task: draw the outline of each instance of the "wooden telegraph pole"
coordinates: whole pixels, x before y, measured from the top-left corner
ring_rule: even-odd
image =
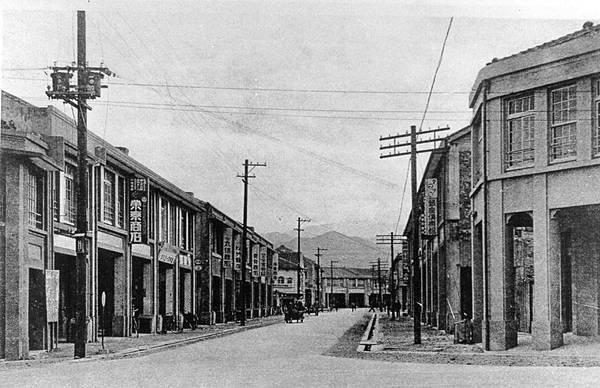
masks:
[[[436,152],[435,142],[443,140],[445,138],[436,138],[436,134],[451,129],[447,127],[416,132],[416,126],[411,126],[410,133],[391,135],[384,137],[380,137],[380,141],[393,141],[393,143],[380,146],[380,150],[391,149],[390,153],[380,155],[380,159],[406,155],[410,155],[411,175],[411,195],[412,199],[411,222],[411,238],[412,280],[412,299],[414,327],[414,344],[421,344],[421,310],[420,279],[419,244],[419,226],[417,188],[417,161],[416,157],[418,153],[432,152]],[[432,148],[417,150],[417,144],[433,143],[434,144]],[[418,139],[418,137],[426,134],[434,135],[432,139]],[[395,142],[399,139],[410,137],[410,142],[399,143]],[[409,152],[405,149],[397,150],[401,147],[410,147]]]
[[[240,326],[245,326],[246,322],[246,278],[247,248],[247,213],[248,191],[248,179],[257,177],[254,175],[248,175],[253,170],[249,170],[249,166],[253,168],[258,167],[265,167],[267,163],[250,163],[247,158],[243,164],[244,168],[244,175],[239,174],[236,176],[242,178],[244,185],[243,219],[242,243],[241,272],[240,301]]]
[[[321,303],[320,281],[320,274],[321,270],[320,261],[320,257],[322,256],[321,252],[326,250],[328,249],[324,248],[317,247],[317,252],[315,255],[317,258],[317,276],[316,280],[317,292],[317,306],[315,315],[318,316]]]
[[[75,313],[76,326],[74,350],[74,358],[84,358],[86,354],[87,328],[86,295],[86,284],[89,241],[90,235],[88,231],[88,176],[87,153],[87,111],[92,109],[87,103],[87,99],[94,99],[101,96],[101,88],[107,87],[101,84],[102,77],[114,75],[109,69],[102,66],[98,67],[88,67],[86,61],[86,24],[85,11],[77,11],[77,65],[61,67],[55,66],[49,68],[53,70],[52,76],[52,87],[48,87],[47,96],[53,99],[60,99],[76,108],[78,113],[77,126],[77,138],[78,160],[75,189],[77,202],[76,229],[76,273],[75,286],[76,290]],[[71,85],[70,80],[77,72],[77,85]]]
[[[389,234],[380,234],[375,237],[377,238],[376,245],[390,245],[391,262],[390,281],[391,305],[392,313],[391,320],[395,320],[396,316],[396,287],[397,285],[394,278],[397,266],[397,261],[394,256],[394,244],[400,244],[406,238],[403,236],[395,235],[393,231]]]
[[[305,222],[310,222],[310,219],[303,219],[298,216],[297,221],[298,226],[294,229],[298,231],[297,246],[297,257],[298,261],[297,272],[297,287],[298,301],[302,297],[301,290],[301,269],[302,271],[301,264],[301,248],[300,237],[302,229],[301,228],[301,224]]]

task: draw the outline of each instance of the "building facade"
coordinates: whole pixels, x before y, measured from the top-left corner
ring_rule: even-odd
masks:
[[[470,128],[468,127],[449,135],[431,155],[426,166],[421,184],[418,191],[418,209],[417,216],[420,221],[419,240],[419,251],[420,279],[423,322],[447,331],[452,331],[454,323],[466,317],[470,318],[472,314],[471,251],[470,234],[470,225],[471,151],[471,144]],[[405,232],[408,237],[412,235],[410,215]]]
[[[182,315],[197,315],[204,324],[236,319],[240,287],[240,254],[242,226],[209,204],[178,188],[129,156],[126,148],[112,146],[92,132],[88,132],[88,174],[89,178],[88,215],[86,315],[88,319],[88,341],[96,341],[100,333],[115,336],[130,336],[133,314],[139,318],[141,332],[160,333],[168,326],[182,326]],[[76,219],[75,173],[77,169],[76,130],[73,121],[53,107],[41,108],[2,91],[2,162],[0,172],[0,279],[0,358],[15,359],[27,358],[29,350],[50,348],[52,336],[71,342],[74,336],[75,296],[75,258],[78,247],[74,236]],[[272,245],[250,229],[247,244],[249,261],[247,290],[249,305],[246,309],[249,318],[270,314],[273,272],[277,270]]]
[[[379,302],[381,295],[381,302],[385,305],[390,299],[390,294],[388,285],[389,271],[383,269],[380,274],[375,267],[375,269],[336,267],[324,267],[322,273],[322,289],[323,305],[329,307],[338,307],[340,308],[349,307],[353,304],[358,307],[365,307]]]
[[[470,99],[473,116],[471,124],[472,150],[472,251],[473,317],[477,334],[486,349],[500,350],[518,346],[518,330],[531,331],[534,345],[539,349],[551,349],[563,345],[563,332],[592,336],[600,334],[600,259],[599,255],[600,197],[598,190],[600,172],[600,27],[587,22],[581,30],[508,57],[494,60],[479,71]]]

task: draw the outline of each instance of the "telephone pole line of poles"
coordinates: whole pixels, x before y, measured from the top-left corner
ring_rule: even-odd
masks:
[[[384,150],[391,149],[390,153],[380,155],[380,159],[406,155],[410,155],[411,177],[411,195],[412,199],[411,222],[411,235],[412,283],[412,296],[414,331],[414,344],[421,344],[421,305],[420,278],[419,245],[419,219],[417,213],[418,207],[417,190],[417,153],[436,152],[436,142],[444,140],[444,137],[439,138],[435,136],[440,132],[449,131],[449,127],[425,130],[417,132],[416,126],[412,125],[409,133],[393,135],[389,135],[385,137],[380,137],[380,141],[393,141],[393,143],[384,145],[380,145],[380,150]],[[424,149],[417,150],[417,144],[434,143],[433,147]],[[418,139],[418,137],[426,134],[434,135],[432,139]],[[410,142],[397,143],[397,139],[404,139],[410,137]],[[399,147],[406,147],[409,146],[411,150],[402,149],[398,150]]]
[[[330,260],[330,292],[328,300],[328,306],[330,309],[331,312],[332,303],[331,305],[331,300],[333,293],[333,264],[340,262],[337,260]]]
[[[236,176],[242,178],[244,185],[243,219],[243,225],[241,247],[242,252],[241,263],[241,277],[240,300],[240,326],[245,326],[246,322],[246,276],[247,270],[246,266],[247,260],[247,214],[248,192],[248,179],[257,177],[254,175],[248,175],[255,167],[266,167],[266,163],[251,163],[246,158],[243,165],[244,167],[244,175],[239,174]],[[252,166],[252,170],[248,169]]]
[[[301,269],[302,271],[301,264],[301,247],[300,238],[302,229],[301,228],[301,224],[306,222],[310,222],[310,219],[304,219],[298,216],[297,220],[298,226],[293,230],[297,230],[298,234],[297,241],[297,257],[298,261],[297,272],[297,289],[298,299],[300,299],[302,295],[301,292]]]
[[[316,280],[317,290],[317,303],[316,314],[314,315],[318,316],[321,303],[321,296],[320,279],[320,275],[321,269],[320,262],[321,252],[324,251],[328,251],[326,250],[328,249],[324,248],[317,247],[317,252],[315,255],[317,258],[317,276]]]
[[[380,234],[376,236],[377,240],[376,245],[390,245],[391,262],[390,281],[391,305],[392,313],[391,320],[396,320],[396,310],[397,302],[396,287],[395,276],[397,265],[397,261],[394,256],[394,244],[399,244],[405,239],[404,236],[395,235],[393,231],[389,235],[385,234]]]
[[[380,311],[382,311],[384,303],[383,302],[383,292],[381,270],[387,270],[385,262],[382,267],[381,259],[378,257],[376,262],[371,262],[372,272],[373,278],[375,278],[375,271],[376,273],[378,292],[378,303]]]
[[[75,313],[75,331],[74,358],[84,358],[86,354],[87,330],[87,314],[86,303],[87,287],[86,283],[90,233],[88,231],[88,197],[87,130],[87,110],[92,108],[87,104],[87,99],[94,99],[101,96],[101,88],[108,87],[102,85],[101,81],[104,75],[114,75],[109,69],[102,66],[98,67],[88,67],[86,57],[86,22],[85,11],[78,10],[77,15],[77,62],[65,67],[52,66],[52,87],[48,86],[47,96],[52,99],[59,99],[77,109],[77,146],[78,154],[77,171],[75,179],[75,192],[77,201],[76,210],[76,243],[75,286],[76,290]],[[70,80],[75,72],[77,73],[77,85],[71,85]]]

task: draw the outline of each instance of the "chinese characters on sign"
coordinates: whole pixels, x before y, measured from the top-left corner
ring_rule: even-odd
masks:
[[[252,276],[254,277],[258,277],[259,275],[259,246],[255,244],[252,248]]]
[[[239,235],[235,237],[234,244],[234,248],[235,266],[235,270],[238,271],[241,269],[241,246],[240,248],[241,243],[241,239]]]
[[[135,244],[148,244],[148,194],[149,186],[147,178],[132,177],[134,178],[130,178],[129,203],[129,225],[130,243]]]
[[[437,178],[425,179],[424,211],[424,235],[435,236],[437,233]]]
[[[232,264],[232,231],[231,229],[227,229],[224,234],[223,249],[223,267],[226,268],[231,268]]]
[[[265,247],[261,247],[260,250],[260,263],[259,261],[260,276],[266,276],[267,274],[267,248]]]
[[[277,275],[278,271],[278,255],[275,251],[275,253],[273,253],[272,264],[272,270],[273,276]]]

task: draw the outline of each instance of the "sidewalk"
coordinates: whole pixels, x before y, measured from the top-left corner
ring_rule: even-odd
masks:
[[[421,329],[421,344],[417,345],[413,344],[413,320],[409,317],[401,317],[400,320],[391,321],[386,313],[379,313],[379,330],[382,335],[378,345],[365,357],[394,361],[428,363],[444,363],[488,365],[535,366],[600,366],[600,337],[587,337],[577,336],[570,333],[564,335],[564,346],[553,350],[541,351],[533,349],[531,334],[519,333],[518,346],[506,351],[485,351],[480,344],[454,344],[454,336],[424,325]]]
[[[111,359],[136,356],[174,347],[193,343],[230,334],[283,322],[283,315],[278,315],[262,318],[248,319],[245,326],[240,326],[238,322],[231,322],[222,324],[198,326],[195,330],[187,329],[180,333],[154,334],[141,334],[137,337],[104,337],[104,349],[102,349],[100,336],[97,342],[90,342],[86,344],[86,359],[73,360],[74,344],[59,342],[58,349],[48,352],[43,350],[30,352],[28,360],[10,361],[0,360],[0,368],[25,367],[34,365],[68,361],[77,362],[83,362],[87,360],[104,359]]]

